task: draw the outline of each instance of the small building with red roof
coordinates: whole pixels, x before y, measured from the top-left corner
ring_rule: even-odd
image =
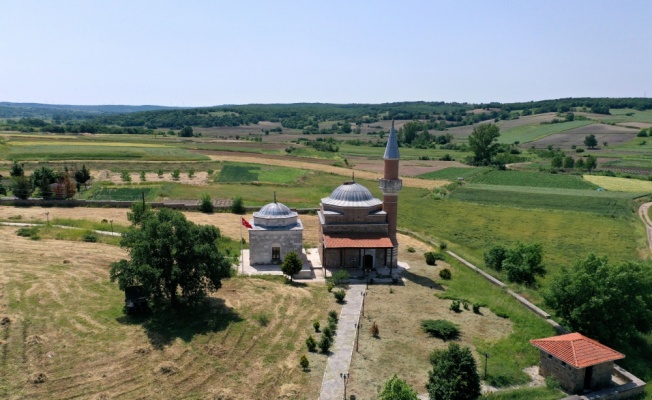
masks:
[[[568,392],[576,394],[587,390],[591,391],[609,386],[611,382],[615,360],[623,359],[625,355],[579,333],[571,333],[542,339],[530,340],[532,344],[540,350],[540,359],[539,374],[545,377],[552,376],[559,382],[561,387]]]

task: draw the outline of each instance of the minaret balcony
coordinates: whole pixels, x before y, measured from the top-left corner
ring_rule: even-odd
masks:
[[[379,179],[379,187],[383,193],[384,194],[391,194],[399,192],[402,188],[402,180],[400,179],[393,180],[387,179]]]

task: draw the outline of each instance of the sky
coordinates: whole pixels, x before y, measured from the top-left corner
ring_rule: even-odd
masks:
[[[376,0],[230,1],[64,0],[51,1],[5,0],[0,8],[0,101],[60,104],[109,104],[181,106],[207,106],[228,104],[316,102],[343,103],[379,103],[405,101],[508,102],[577,97],[642,97],[652,93],[652,1],[610,0],[506,0],[408,0],[394,1]]]

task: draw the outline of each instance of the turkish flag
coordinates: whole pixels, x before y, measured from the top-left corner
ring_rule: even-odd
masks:
[[[252,226],[244,217],[240,220],[242,221],[242,225],[248,228],[252,228]]]

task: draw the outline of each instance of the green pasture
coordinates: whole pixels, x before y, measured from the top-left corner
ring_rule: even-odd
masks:
[[[502,143],[511,144],[518,140],[522,144],[537,140],[554,134],[594,123],[595,122],[589,120],[581,121],[576,121],[566,122],[554,124],[534,124],[518,126],[501,132],[497,142]]]
[[[436,149],[424,149],[401,147],[400,150],[401,160],[412,160],[417,159],[420,157],[427,156],[432,160],[436,160],[448,154],[454,159],[458,161],[462,160],[473,153],[469,152],[463,152],[454,150]],[[384,154],[384,147],[374,147],[362,145],[358,146],[347,144],[342,142],[337,145],[340,147],[339,153],[345,157],[365,157],[371,159],[381,159]],[[356,139],[356,137],[351,137],[351,139]]]
[[[310,171],[293,168],[274,166],[265,166],[258,164],[236,163],[226,162],[217,176],[215,180],[220,183],[244,183],[259,182],[283,184],[296,184],[299,178],[310,173]]]
[[[634,109],[610,109],[610,114],[613,116],[611,122],[639,122],[652,123],[652,110],[639,111]],[[614,121],[615,118],[622,119],[622,121]],[[629,116],[626,114],[630,114],[631,113],[634,115]]]
[[[142,199],[142,193],[144,193],[146,201],[151,201],[155,199],[160,189],[161,185],[149,185],[127,186],[101,185],[96,185],[83,196],[84,197],[90,200],[105,200],[128,201],[136,201]]]
[[[110,159],[123,160],[179,161],[190,160],[201,160],[208,159],[208,157],[182,149],[164,146],[160,147],[135,146],[112,146],[108,144],[103,146],[78,144],[72,145],[64,143],[54,143],[38,142],[33,144],[17,145],[9,144],[9,149],[5,156],[9,160],[37,160],[41,161],[54,160],[106,160]]]
[[[455,190],[450,194],[450,198],[461,201],[475,203],[479,205],[493,205],[514,208],[537,209],[545,209],[592,213],[612,217],[631,217],[633,210],[632,198],[639,194],[612,192],[587,191],[574,189],[560,189],[538,188],[492,185],[473,184],[468,184],[463,187]]]
[[[466,167],[448,167],[440,170],[422,174],[418,175],[418,177],[426,179],[439,180],[441,179],[454,181],[461,177],[467,180],[487,172],[491,170],[490,168],[476,167],[464,168]]]
[[[560,189],[597,189],[597,186],[586,181],[579,175],[554,174],[537,172],[508,170],[504,171],[496,170],[492,170],[484,174],[473,174],[471,181],[475,183],[490,185],[521,186],[526,187],[536,187]]]

